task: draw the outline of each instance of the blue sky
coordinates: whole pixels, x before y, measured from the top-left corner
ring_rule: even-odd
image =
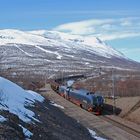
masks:
[[[75,34],[86,35],[90,35],[96,36],[100,38],[110,45],[124,53],[128,57],[132,59],[140,62],[140,0],[0,0],[0,29],[12,28],[16,29],[25,30],[35,30],[39,29],[56,30],[70,33]]]

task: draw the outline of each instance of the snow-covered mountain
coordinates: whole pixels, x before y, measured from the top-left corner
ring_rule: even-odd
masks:
[[[68,72],[80,72],[85,71],[94,67],[101,66],[109,67],[114,66],[121,68],[135,68],[139,67],[139,63],[132,61],[127,58],[121,53],[109,46],[98,38],[92,36],[84,37],[86,36],[71,35],[64,33],[53,31],[40,30],[36,31],[24,31],[8,29],[0,30],[0,42],[1,64],[3,69],[9,69],[22,71],[26,70],[30,71],[33,70],[41,73],[46,70],[55,71],[61,71],[62,69]]]
[[[71,35],[64,33],[53,31],[47,31],[43,30],[35,31],[26,31],[12,30],[7,29],[5,30],[0,30],[0,45],[14,44],[21,44],[32,45],[36,47],[36,45],[49,46],[63,46],[71,49],[72,47],[78,49],[83,49],[88,50],[97,54],[98,55],[107,57],[107,58],[112,56],[119,57],[124,57],[124,55],[112,48],[113,47],[108,46],[98,38],[92,36],[90,37],[86,37],[75,35]],[[47,50],[46,51],[47,53]]]

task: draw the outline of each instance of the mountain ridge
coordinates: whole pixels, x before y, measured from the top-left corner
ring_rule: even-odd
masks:
[[[5,30],[0,30],[0,43],[1,45],[5,45],[9,43],[23,44],[30,45],[55,45],[52,43],[57,43],[60,45],[64,45],[63,41],[65,44],[69,43],[74,43],[86,47],[86,49],[90,49],[98,53],[98,54],[106,57],[110,55],[111,56],[115,55],[117,56],[124,57],[124,55],[123,55],[111,47],[107,45],[98,38],[92,36],[86,37],[81,36],[77,35],[70,35],[65,33],[54,31],[41,30],[35,31],[24,31],[7,29]],[[102,51],[103,52],[98,52],[100,51]],[[73,45],[75,44],[72,44]]]
[[[2,54],[0,59],[0,63],[2,71],[6,71],[14,73],[27,72],[34,72],[35,74],[39,74],[43,75],[48,72],[50,75],[54,75],[63,72],[72,74],[77,73],[85,73],[95,68],[102,67],[110,68],[113,67],[117,69],[129,69],[134,70],[140,68],[140,64],[134,61],[129,59],[118,51],[109,46],[98,38],[91,36],[85,37],[87,36],[71,35],[55,31],[40,30],[36,31],[23,31],[17,30],[8,29],[4,30],[0,30],[0,53]]]

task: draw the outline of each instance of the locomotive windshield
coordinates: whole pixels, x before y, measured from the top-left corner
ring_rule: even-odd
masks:
[[[103,104],[104,101],[102,96],[93,96],[93,104],[95,105],[99,105]]]
[[[88,92],[87,95],[94,94],[93,92]]]

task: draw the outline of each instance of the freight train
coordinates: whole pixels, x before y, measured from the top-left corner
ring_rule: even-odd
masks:
[[[61,96],[74,103],[84,109],[89,111],[90,112],[94,112],[94,114],[99,115],[101,114],[103,109],[104,99],[103,97],[97,94],[84,89],[74,89],[71,87],[64,86],[60,85],[57,84],[59,83],[55,83],[51,84],[52,89],[53,89]]]

